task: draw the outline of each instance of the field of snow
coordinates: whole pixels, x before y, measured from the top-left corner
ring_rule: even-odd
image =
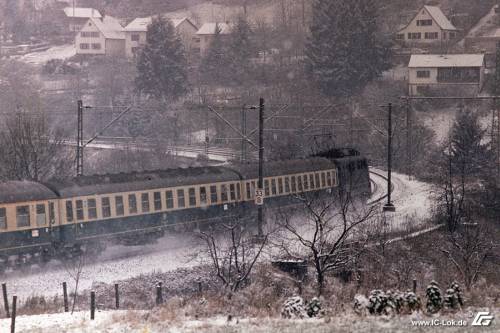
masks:
[[[59,59],[63,60],[73,56],[77,53],[73,44],[68,44],[66,45],[56,46],[52,47],[45,51],[39,52],[35,52],[20,56],[18,60],[29,64],[36,65],[43,65],[48,61],[52,59]]]
[[[157,310],[150,311],[109,311],[97,312],[95,320],[91,322],[89,312],[77,312],[72,315],[68,313],[18,317],[16,323],[17,332],[30,333],[53,332],[78,333],[102,333],[135,333],[202,332],[206,333],[225,332],[283,332],[296,333],[303,332],[316,333],[337,332],[341,333],[348,332],[445,332],[449,333],[462,332],[498,332],[498,324],[494,321],[489,327],[480,327],[475,329],[470,326],[471,320],[470,313],[465,312],[437,317],[430,317],[419,313],[411,315],[398,317],[362,317],[352,314],[345,314],[319,319],[301,319],[291,320],[271,318],[234,318],[230,321],[225,317],[217,317],[199,320],[188,318],[178,318],[166,320],[159,315]],[[456,323],[461,320],[467,323],[463,326],[436,326],[432,327],[412,325],[412,321],[419,320],[436,320],[450,323],[453,319]],[[8,332],[10,325],[10,319],[1,319],[0,324],[0,332]]]

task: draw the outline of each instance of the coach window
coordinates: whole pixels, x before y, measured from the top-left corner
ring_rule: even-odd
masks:
[[[277,194],[276,181],[274,178],[272,179],[271,180],[271,193],[272,195],[276,195]]]
[[[177,201],[178,205],[176,205],[180,208],[184,208],[185,206],[185,198],[184,189],[178,189],[177,192]]]
[[[155,192],[153,193],[154,199],[154,207],[155,211],[158,211],[162,209],[161,194],[160,192]]]
[[[291,192],[294,192],[292,193],[296,192],[296,178],[297,177],[293,176],[291,178]]]
[[[211,187],[210,185],[210,196],[211,204],[217,204],[218,200],[217,190],[217,186],[216,185],[212,185]]]
[[[326,187],[326,177],[325,172],[322,172],[321,175],[321,185],[322,187]]]
[[[283,192],[283,180],[282,178],[278,178],[278,194],[282,194]]]
[[[110,199],[109,197],[103,197],[101,200],[102,211],[102,215],[105,219],[106,218],[111,216],[111,212]]]
[[[304,191],[305,191],[309,189],[308,179],[307,175],[303,175],[303,183]]]
[[[75,205],[76,203],[76,219],[80,221],[84,219],[84,210],[83,201],[81,200],[76,200]]]
[[[71,200],[67,200],[65,204],[66,212],[66,221],[68,222],[72,222],[73,220],[73,207],[72,202]]]
[[[237,182],[236,187],[237,200],[241,200],[241,186],[239,182],[238,184]]]
[[[265,195],[266,197],[270,196],[270,191],[269,180],[266,179],[264,182]]]
[[[172,190],[171,192],[170,190],[165,192],[166,196],[166,205],[167,209],[172,209],[174,206],[174,200]]]
[[[134,194],[129,194],[128,197],[129,210],[129,214],[133,214],[137,213],[137,202],[136,195]]]
[[[192,207],[196,206],[196,195],[195,188],[189,188],[188,192],[189,194],[189,206]]]
[[[95,219],[97,218],[97,214],[96,199],[88,199],[87,202],[88,218],[91,219]]]
[[[124,208],[123,197],[121,196],[115,196],[115,201],[116,215],[119,216],[123,216],[124,214]]]
[[[200,205],[207,205],[207,194],[206,187],[200,187],[199,191],[200,193]]]
[[[290,182],[289,177],[285,177],[285,184],[284,191],[285,193],[289,193],[290,191]]]
[[[220,189],[221,193],[221,201],[223,202],[227,202],[228,200],[228,190],[227,185],[221,185]]]
[[[315,182],[316,188],[320,188],[321,186],[320,179],[320,175],[319,173],[315,173]]]
[[[37,226],[42,226],[46,225],[46,211],[45,204],[37,204],[36,207],[36,218]]]
[[[328,171],[326,175],[327,179],[327,183],[328,187],[332,187],[332,182],[331,173],[329,172]]]
[[[7,221],[6,208],[0,208],[0,229],[7,229]]]
[[[251,187],[250,182],[246,182],[246,199],[249,200],[251,199]]]
[[[314,175],[315,174],[309,174],[309,181],[311,189],[314,189],[315,188]]]
[[[149,203],[149,193],[142,193],[141,196],[141,202],[142,212],[149,212],[150,208]]]
[[[29,206],[18,206],[17,208],[16,206],[17,223],[17,227],[29,227],[30,225],[30,215]]]
[[[297,176],[297,188],[298,192],[302,192],[303,191],[302,182],[302,176]]]
[[[231,201],[235,201],[236,200],[235,185],[236,184],[230,184],[230,199]]]

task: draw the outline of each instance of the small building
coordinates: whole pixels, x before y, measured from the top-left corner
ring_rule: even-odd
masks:
[[[419,54],[412,55],[408,67],[409,95],[425,95],[433,91],[440,91],[446,93],[453,91],[453,95],[460,96],[463,94],[470,95],[475,95],[481,91],[484,83],[485,61],[484,54]]]
[[[125,34],[122,27],[116,18],[110,16],[106,16],[101,19],[97,18],[89,18],[82,28],[75,37],[76,54],[87,55],[125,56]]]
[[[486,53],[488,58],[493,59],[498,45],[500,45],[500,5],[493,6],[489,13],[488,13],[472,28],[464,39],[464,45],[468,53],[469,52],[477,52]]]
[[[65,7],[63,10],[67,20],[68,26],[70,32],[77,32],[81,30],[86,22],[91,18],[102,18],[102,17],[99,11],[93,8],[75,7]]]
[[[439,7],[431,6],[423,6],[409,23],[405,27],[398,31],[396,38],[399,41],[412,44],[419,44],[417,43],[428,44],[442,42],[449,42],[456,39],[458,30],[448,19],[443,13]]]
[[[201,27],[196,33],[196,41],[199,46],[200,55],[203,56],[208,49],[217,31],[219,31],[219,34],[225,38],[227,36],[231,33],[231,28],[229,24],[225,23],[204,23]]]
[[[136,18],[125,27],[124,30],[126,38],[126,53],[127,57],[132,58],[137,54],[138,49],[146,43],[147,29],[151,22],[153,17],[147,17],[143,18]],[[181,39],[187,53],[189,54],[200,47],[196,43],[194,36],[198,29],[192,21],[185,17],[183,18],[176,18],[170,19],[177,33]]]

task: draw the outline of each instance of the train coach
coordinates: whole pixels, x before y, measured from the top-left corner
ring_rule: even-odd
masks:
[[[46,183],[23,181],[11,181],[0,184],[0,271],[10,266],[17,266],[28,263],[44,263],[55,257],[69,260],[83,251],[101,252],[106,241],[110,240],[129,245],[146,244],[163,235],[166,228],[177,226],[194,226],[247,215],[254,211],[254,194],[258,179],[257,164],[236,164],[228,166],[212,166],[77,177],[70,181]],[[343,189],[358,195],[367,195],[370,190],[368,170],[365,158],[351,151],[337,152],[311,158],[264,163],[264,196],[267,207],[287,204],[300,193],[325,193]]]

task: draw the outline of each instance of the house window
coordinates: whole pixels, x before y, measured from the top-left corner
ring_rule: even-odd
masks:
[[[98,32],[91,32],[90,35],[91,33],[91,37],[95,38],[99,38],[100,37],[100,33]]]
[[[0,229],[7,229],[7,221],[6,208],[0,208]]]
[[[85,38],[90,37],[91,37],[91,32],[83,31],[80,33],[81,37]]]
[[[210,185],[210,199],[212,204],[217,204],[218,200],[217,190],[217,186],[216,185],[212,185],[211,187]]]
[[[400,33],[402,34],[397,34],[396,39],[399,40],[404,40],[404,35],[405,37],[404,33]]]
[[[177,191],[177,195],[178,207],[181,208],[185,207],[185,199],[184,190],[182,189],[178,189]]]
[[[93,219],[97,218],[97,214],[96,199],[88,199],[87,203],[88,217],[89,219]]]
[[[136,42],[140,41],[140,35],[138,34],[131,34],[131,41],[135,41]]]
[[[92,49],[96,50],[100,50],[101,48],[101,44],[99,43],[92,43]]]
[[[89,49],[89,44],[87,43],[80,43],[80,49],[85,50]]]
[[[430,78],[430,71],[428,70],[418,70],[417,73],[417,78]]]
[[[447,68],[438,68],[437,82],[441,83],[480,83],[480,68],[476,67],[449,67]]]
[[[153,193],[154,199],[154,207],[155,211],[158,211],[162,209],[161,194],[160,192],[155,192]]]
[[[433,22],[432,23],[432,19],[427,19],[425,20],[417,20],[417,26],[432,26]]]
[[[71,200],[67,200],[65,205],[66,211],[66,221],[68,222],[72,222],[73,220],[73,207],[72,202]]]
[[[81,200],[76,200],[76,216],[77,220],[83,220],[84,218],[84,212],[83,201]]]
[[[45,205],[43,204],[39,204],[37,205],[36,206],[36,221],[38,226],[42,226],[46,225],[46,214]]]
[[[137,202],[136,195],[134,194],[129,194],[128,197],[129,208],[129,212],[130,214],[134,214],[137,213]]]
[[[196,195],[195,188],[189,188],[188,192],[189,194],[189,206],[193,207],[196,206]]]
[[[123,216],[124,214],[124,208],[123,197],[121,196],[115,196],[115,201],[116,215],[119,216]]]
[[[421,33],[419,32],[417,33],[408,33],[408,39],[412,40],[417,39],[421,39]]]
[[[438,39],[438,32],[426,32],[425,35],[425,39]]]
[[[17,207],[16,207],[17,227],[29,227],[30,225],[30,217],[29,206],[19,206]]]
[[[456,33],[454,32],[449,32],[449,37],[450,39],[454,39],[456,37]]]
[[[106,218],[111,216],[111,212],[110,199],[109,197],[103,197],[101,200],[102,211],[102,215],[105,219]]]
[[[149,212],[150,208],[149,203],[149,194],[147,193],[142,193],[141,196],[141,200],[142,206],[141,204],[142,210],[142,212]]]
[[[172,209],[174,206],[174,202],[173,195],[172,191],[166,191],[166,203],[167,209]]]

